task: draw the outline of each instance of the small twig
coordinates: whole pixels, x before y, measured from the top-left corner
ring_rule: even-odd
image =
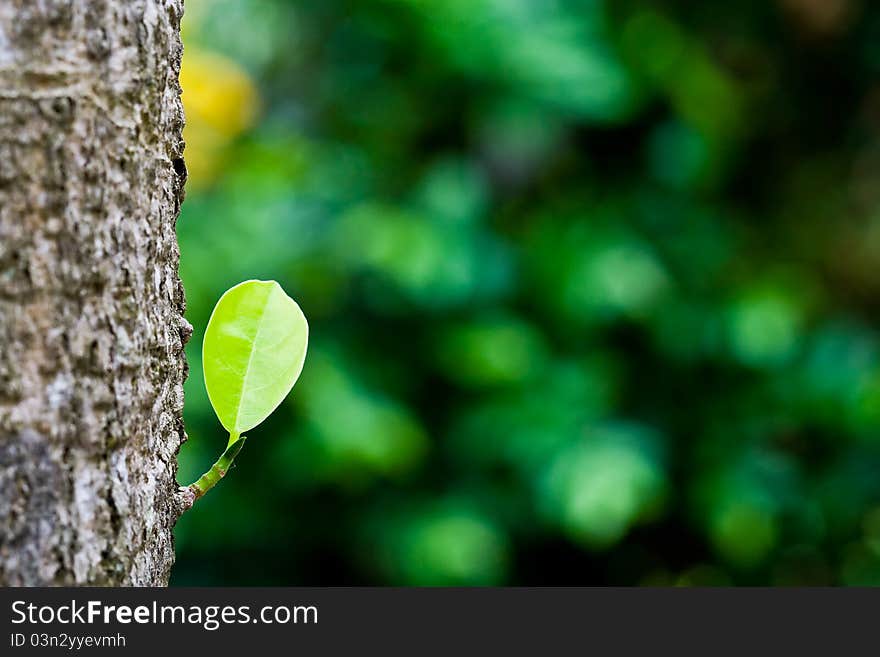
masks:
[[[191,485],[181,488],[180,492],[185,511],[189,508],[223,478],[232,466],[235,458],[241,450],[246,440],[245,436],[231,436],[226,449],[210,469]]]

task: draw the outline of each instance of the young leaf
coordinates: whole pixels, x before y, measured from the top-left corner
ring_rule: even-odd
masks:
[[[208,395],[219,420],[232,436],[236,437],[258,425],[282,402],[300,375],[305,359],[308,337],[308,324],[298,304],[286,294],[277,282],[251,280],[232,287],[218,301],[207,326],[203,347],[203,368]]]

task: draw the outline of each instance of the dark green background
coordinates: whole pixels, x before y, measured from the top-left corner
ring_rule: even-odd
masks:
[[[203,63],[184,77],[192,179],[179,224],[183,274],[193,335],[185,417],[190,440],[181,451],[181,482],[193,480],[221,453],[226,439],[205,395],[200,362],[201,337],[212,307],[224,289],[247,278],[275,278],[299,301],[311,324],[306,368],[289,399],[251,436],[232,473],[180,520],[174,584],[876,584],[880,582],[880,17],[877,4],[852,0],[756,0],[655,2],[580,0],[188,0],[184,56]]]

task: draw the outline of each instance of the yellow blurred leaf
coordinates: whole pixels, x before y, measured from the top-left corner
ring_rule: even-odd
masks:
[[[209,183],[220,170],[228,143],[253,125],[258,115],[260,100],[256,86],[246,72],[234,61],[218,54],[200,50],[192,46],[187,46],[183,61],[180,75],[186,119],[184,135],[187,144],[186,157],[190,185],[196,187]]]

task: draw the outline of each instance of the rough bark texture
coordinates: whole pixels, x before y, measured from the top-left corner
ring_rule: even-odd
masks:
[[[179,278],[175,224],[183,194],[182,113],[178,75],[182,47],[178,36],[183,0],[0,0],[0,585],[62,584],[166,584],[173,558],[172,529],[180,511],[176,497],[176,454],[185,437],[181,415],[186,364],[182,349],[191,329],[183,319],[184,297]]]

